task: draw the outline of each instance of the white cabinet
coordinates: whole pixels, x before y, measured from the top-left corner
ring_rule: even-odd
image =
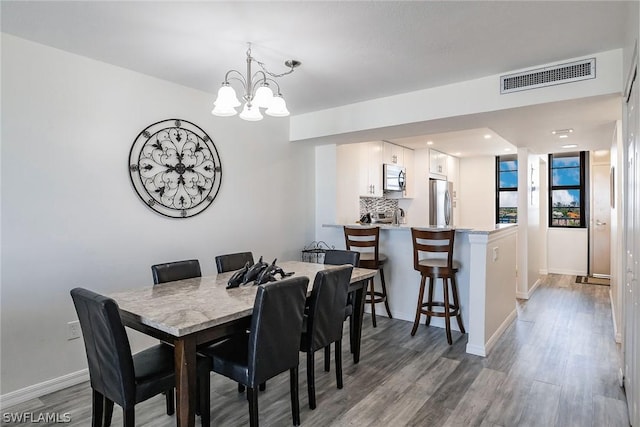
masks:
[[[360,154],[360,161],[358,166],[359,170],[359,187],[360,195],[364,197],[383,197],[382,175],[383,153],[383,141],[373,141],[359,144]]]
[[[415,193],[415,186],[416,178],[414,158],[414,150],[406,148],[403,148],[403,158],[404,166],[406,170],[406,185],[404,193],[404,198],[413,198]]]
[[[429,154],[430,156],[430,173],[438,175],[445,177],[447,176],[447,159],[449,156],[445,154],[435,150],[430,150]]]
[[[404,156],[404,152],[405,148],[395,144],[384,142],[383,145],[383,163],[390,164],[394,164],[398,165],[403,166],[405,165]]]

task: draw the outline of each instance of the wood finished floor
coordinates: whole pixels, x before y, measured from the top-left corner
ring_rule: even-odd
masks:
[[[608,286],[574,284],[574,276],[549,275],[542,277],[542,283],[529,301],[518,300],[518,317],[486,358],[465,354],[466,336],[455,332],[453,346],[447,345],[443,329],[421,326],[414,338],[410,337],[411,323],[378,317],[378,328],[372,328],[369,316],[365,315],[361,363],[354,365],[348,351],[348,339],[343,339],[344,389],[335,388],[334,365],[330,373],[323,372],[321,351],[316,354],[317,410],[311,411],[307,406],[305,355],[300,353],[300,397],[302,426],[525,426],[629,426],[624,392],[617,384],[618,349],[614,341]],[[91,394],[89,384],[85,383],[6,409],[2,412],[71,413],[71,426],[89,426]],[[234,382],[212,374],[211,403],[212,426],[248,426],[248,408],[244,395],[238,394]],[[267,390],[259,395],[260,421],[263,426],[292,426],[289,400],[288,373],[268,382]],[[175,426],[175,418],[164,414],[164,399],[160,396],[136,406],[136,424],[140,426]],[[121,410],[116,406],[112,426],[122,425]],[[14,423],[1,425],[22,426],[35,425]]]

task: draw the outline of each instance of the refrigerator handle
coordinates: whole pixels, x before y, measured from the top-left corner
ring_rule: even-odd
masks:
[[[451,200],[450,195],[448,190],[446,190],[444,195],[445,213],[444,211],[445,217],[445,225],[449,226],[451,221]]]

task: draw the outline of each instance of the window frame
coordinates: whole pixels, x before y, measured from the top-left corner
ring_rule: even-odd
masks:
[[[549,228],[583,229],[587,227],[586,209],[587,197],[586,166],[588,160],[585,150],[578,152],[550,153],[548,155],[548,224]],[[580,195],[579,197],[580,225],[553,225],[553,192],[556,190],[580,190]],[[578,185],[553,185],[553,173],[556,168],[553,167],[553,161],[554,155],[558,158],[575,156],[579,158],[579,171],[580,181]]]
[[[516,172],[516,176],[518,177],[519,165],[517,154],[510,154],[508,155],[496,156],[495,167],[495,223],[500,224],[499,220],[500,216],[499,214],[500,208],[500,194],[503,192],[518,192],[518,180],[516,180],[516,187],[500,187],[500,165],[501,161],[508,161],[512,160],[516,162],[516,169],[502,172]],[[515,222],[501,223],[504,224],[518,224],[518,207],[516,204],[516,215]]]

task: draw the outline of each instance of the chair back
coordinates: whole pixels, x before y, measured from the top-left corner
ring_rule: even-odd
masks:
[[[326,250],[324,260],[324,265],[339,265],[350,264],[354,267],[357,267],[359,262],[360,257],[360,253],[356,251],[344,250],[338,250],[333,249],[329,250]]]
[[[157,284],[186,279],[198,277],[201,277],[201,271],[199,262],[196,258],[192,260],[178,261],[154,265],[151,267],[154,284]]]
[[[449,270],[453,270],[453,253],[455,230],[451,229],[447,230],[422,230],[415,228],[411,228],[414,257],[414,269],[418,271],[422,271],[429,268],[434,268],[421,265],[419,261],[440,259],[438,256],[430,257],[422,254],[430,254],[446,253],[446,263],[442,263],[441,267]],[[438,264],[435,264],[435,268],[440,267]]]
[[[370,227],[364,228],[358,227],[356,228],[344,226],[345,244],[347,250],[355,250],[361,253],[361,266],[365,268],[378,268],[379,258],[379,227]],[[367,260],[363,259],[363,255],[367,255]]]
[[[258,286],[255,299],[248,342],[248,387],[255,387],[276,375],[297,366],[299,361],[299,351],[305,302],[309,279],[303,276],[299,276]]]
[[[345,310],[349,285],[353,268],[352,266],[341,266],[327,270],[321,271],[316,274],[311,295],[306,304],[309,308],[305,341],[306,351],[312,352],[325,347],[342,338],[343,325],[345,317]]]
[[[70,292],[78,317],[83,336],[88,363],[91,387],[113,402],[125,408],[135,405],[135,374],[130,344],[120,317],[119,308],[114,300],[83,288],[74,288]]]
[[[217,256],[215,258],[218,273],[222,273],[230,271],[238,270],[244,267],[248,261],[252,266],[254,264],[254,260],[252,252],[242,252],[238,253],[228,254]]]

